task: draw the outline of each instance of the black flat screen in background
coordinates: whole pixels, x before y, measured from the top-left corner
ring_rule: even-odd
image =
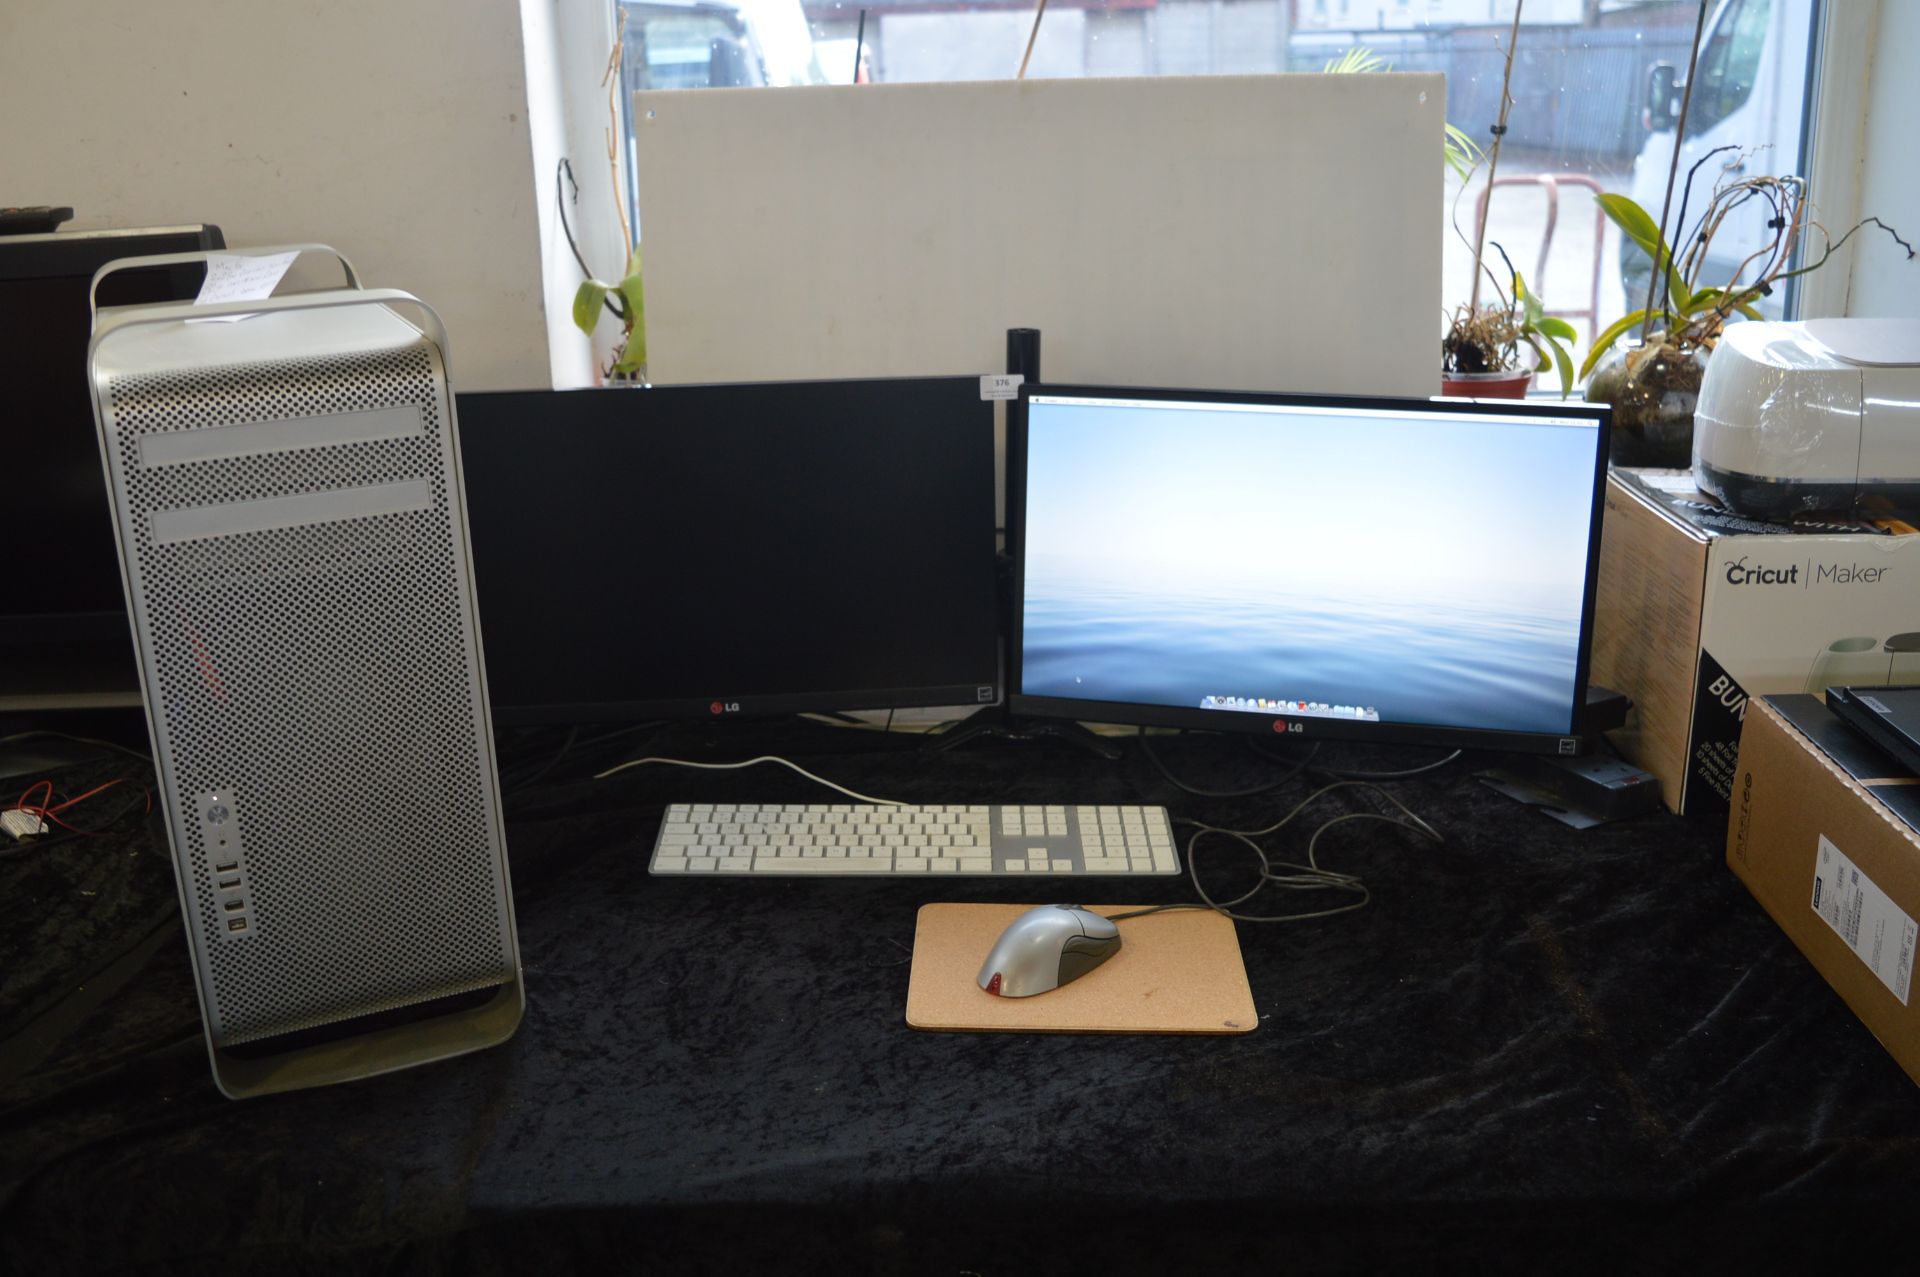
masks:
[[[462,394],[456,400],[465,488],[489,689],[497,719],[504,722],[676,717],[980,703],[998,696],[993,415],[975,377]]]
[[[95,271],[113,260],[224,248],[221,231],[212,225],[0,237],[0,440],[0,476],[0,545],[15,551],[9,587],[0,591],[0,703],[44,708],[93,704],[137,703],[139,686],[87,372],[90,331],[89,291]],[[117,272],[101,284],[99,305],[118,306],[192,299],[205,275],[204,265],[189,264]]]
[[[0,240],[0,313],[5,329],[4,381],[0,381],[0,454],[8,459],[4,525],[22,536],[4,538],[11,546],[39,545],[33,563],[22,563],[13,589],[0,592],[0,617],[42,617],[50,628],[57,618],[105,614],[107,637],[125,637],[125,605],[86,368],[90,331],[89,288],[96,269],[118,258],[185,252],[223,246],[218,229],[209,227],[107,234],[71,233]],[[99,304],[115,306],[193,298],[205,268],[192,265],[118,272],[103,283]]]

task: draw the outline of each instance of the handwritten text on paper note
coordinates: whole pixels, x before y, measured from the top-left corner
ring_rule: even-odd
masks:
[[[298,251],[259,256],[216,255],[208,259],[206,278],[196,298],[196,305],[260,300],[270,296],[297,256]],[[209,316],[208,320],[231,321],[249,317],[245,315]]]

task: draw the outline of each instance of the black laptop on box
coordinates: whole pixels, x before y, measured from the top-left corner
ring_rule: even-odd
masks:
[[[1828,708],[1839,718],[1900,762],[1909,771],[1920,776],[1920,685],[1886,686],[1880,685],[1829,686],[1826,698]]]

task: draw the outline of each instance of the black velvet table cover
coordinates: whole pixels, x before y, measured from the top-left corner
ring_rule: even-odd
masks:
[[[1193,899],[1186,878],[1088,880],[653,878],[644,871],[665,803],[688,800],[829,802],[836,796],[776,766],[716,774],[649,766],[598,782],[588,772],[624,756],[603,746],[548,759],[559,733],[508,736],[508,838],[529,1010],[512,1042],[478,1054],[348,1085],[232,1103],[212,1086],[164,839],[135,812],[108,835],[0,853],[0,1272],[633,1272],[1017,1273],[1053,1266],[1121,1271],[1799,1271],[1910,1244],[1920,1186],[1920,1092],[1724,868],[1722,824],[1654,814],[1578,833],[1477,784],[1474,756],[1386,787],[1447,835],[1439,847],[1377,822],[1349,822],[1322,839],[1322,861],[1366,878],[1372,904],[1333,919],[1237,928],[1261,1022],[1252,1034],[1218,1037],[938,1034],[910,1030],[903,1020],[916,909],[927,901],[1112,903]],[[855,789],[909,802],[1161,802],[1178,818],[1266,825],[1322,783],[1305,774],[1258,798],[1200,799],[1179,792],[1129,740],[1117,763],[1053,742],[987,740],[939,754],[914,737],[792,720],[640,733],[627,749],[716,762],[777,751]],[[1202,787],[1240,787],[1281,769],[1231,738],[1191,736],[1158,744],[1166,764]],[[1352,788],[1326,795],[1270,844],[1297,859],[1321,819],[1386,805]],[[1251,857],[1223,843],[1203,850],[1202,872],[1224,892],[1246,883]],[[1345,747],[1318,759],[1350,768],[1407,766],[1434,752]],[[101,760],[56,775],[67,793],[144,767]],[[1269,912],[1335,902],[1270,890],[1245,907]]]

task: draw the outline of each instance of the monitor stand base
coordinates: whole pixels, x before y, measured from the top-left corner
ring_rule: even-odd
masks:
[[[1021,741],[1038,740],[1058,740],[1078,747],[1106,760],[1119,761],[1124,754],[1118,742],[1094,733],[1079,723],[1069,720],[1030,719],[1008,715],[1002,709],[981,710],[954,728],[928,738],[926,749],[942,752],[955,748],[981,737]]]

